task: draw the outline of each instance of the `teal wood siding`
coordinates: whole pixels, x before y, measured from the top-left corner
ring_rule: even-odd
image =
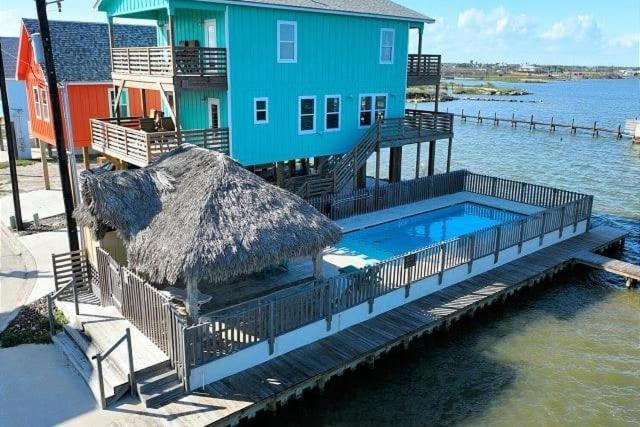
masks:
[[[99,5],[99,10],[107,12],[108,16],[121,16],[130,15],[130,17],[154,19],[158,16],[154,13],[148,13],[148,12],[167,8],[169,4],[169,0],[110,0],[108,1],[104,1]]]
[[[182,129],[205,129],[210,127],[209,122],[208,102],[209,98],[218,98],[220,101],[219,113],[220,127],[228,127],[227,114],[228,111],[226,91],[220,90],[185,90],[179,92],[180,119]]]
[[[232,101],[232,151],[235,158],[245,165],[346,152],[356,143],[365,130],[359,128],[359,94],[382,93],[388,95],[387,117],[400,117],[404,116],[409,23],[401,21],[240,6],[229,6],[230,93]],[[297,64],[277,63],[277,20],[297,21]],[[298,135],[298,100],[299,96],[316,96],[316,134]],[[341,131],[326,133],[324,127],[325,95],[341,95]],[[394,62],[391,66],[379,64],[380,31],[383,27],[395,29]],[[269,100],[269,124],[254,124],[253,99],[266,96]]]

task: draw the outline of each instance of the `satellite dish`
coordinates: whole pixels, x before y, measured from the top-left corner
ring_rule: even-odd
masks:
[[[35,62],[40,65],[44,63],[44,54],[42,42],[42,38],[40,33],[33,33],[31,36],[31,41]]]

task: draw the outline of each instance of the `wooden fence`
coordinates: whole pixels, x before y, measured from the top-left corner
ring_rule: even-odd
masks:
[[[564,228],[572,225],[575,232],[579,222],[590,218],[593,197],[572,192],[458,171],[453,173],[390,185],[386,190],[389,197],[378,209],[465,190],[545,207],[542,212],[396,256],[378,264],[366,267],[356,272],[320,281],[311,281],[292,290],[286,289],[218,311],[206,316],[208,322],[190,327],[185,331],[190,365],[197,366],[267,340],[272,353],[275,337],[323,319],[330,325],[332,316],[349,308],[368,302],[371,313],[375,298],[402,287],[408,290],[411,283],[436,275],[442,284],[444,271],[467,264],[470,272],[475,260],[492,255],[497,264],[500,251],[517,246],[520,253],[525,242],[537,239],[542,246],[545,235],[556,230],[561,238]],[[369,202],[361,204],[360,199],[368,200],[369,196],[361,190],[362,196],[351,196],[349,210],[330,210],[329,214],[363,213],[374,209]]]
[[[440,81],[441,71],[441,55],[419,54],[409,54],[407,62],[407,82],[409,86],[434,84]]]

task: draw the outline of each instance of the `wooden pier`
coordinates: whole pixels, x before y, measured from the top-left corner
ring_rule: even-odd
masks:
[[[623,244],[627,233],[605,226],[600,226],[588,232],[541,250],[390,311],[255,367],[210,384],[164,407],[162,412],[189,425],[202,422],[212,425],[234,425],[245,419],[253,418],[259,411],[273,411],[293,398],[301,398],[306,390],[322,389],[329,380],[361,365],[373,365],[377,359],[393,349],[402,346],[407,349],[413,340],[445,328],[464,317],[472,317],[477,311],[498,302],[503,302],[523,288],[533,287],[576,263],[578,257],[592,251],[599,252]],[[183,413],[194,405],[212,408],[198,414],[196,421]]]
[[[608,136],[614,136],[618,139],[627,138],[633,138],[634,134],[630,132],[620,124],[617,129],[611,129],[598,126],[597,120],[591,125],[582,125],[576,124],[574,118],[570,124],[556,122],[553,117],[548,121],[535,120],[533,114],[527,119],[520,119],[515,117],[515,112],[510,118],[506,117],[498,117],[496,112],[490,116],[483,116],[479,110],[477,114],[465,114],[463,109],[460,113],[452,113],[454,117],[460,117],[462,122],[466,122],[470,120],[474,121],[479,124],[490,123],[495,126],[499,126],[501,122],[509,124],[512,128],[516,128],[520,125],[523,125],[531,131],[536,129],[536,127],[546,127],[550,132],[554,132],[559,128],[564,128],[569,130],[570,134],[576,135],[578,131],[590,132],[592,137],[597,137],[601,134]]]
[[[614,259],[601,255],[586,251],[579,254],[575,257],[575,261],[580,264],[612,273],[623,277],[625,280],[627,288],[633,288],[640,280],[640,266]]]

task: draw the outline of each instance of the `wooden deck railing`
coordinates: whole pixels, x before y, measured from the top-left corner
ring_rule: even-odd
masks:
[[[437,275],[441,284],[446,270],[467,264],[470,272],[475,260],[492,255],[497,264],[500,251],[517,246],[520,253],[524,242],[537,239],[542,246],[545,234],[558,230],[560,238],[564,228],[573,225],[574,232],[579,222],[591,217],[592,197],[572,192],[458,171],[453,180],[438,176],[392,185],[391,194],[403,195],[390,201],[400,204],[413,201],[421,195],[426,199],[457,188],[493,196],[502,195],[509,200],[531,202],[548,208],[538,213],[400,255],[350,274],[337,276],[323,281],[311,281],[292,290],[286,289],[218,311],[206,316],[208,322],[187,328],[185,332],[189,349],[189,365],[196,366],[230,354],[260,342],[268,341],[271,353],[277,336],[323,319],[330,325],[334,314],[367,302],[371,311],[375,298],[423,279]],[[352,206],[359,202],[356,194],[350,198]],[[362,213],[354,209],[352,213]]]
[[[131,117],[119,119],[91,119],[92,148],[137,166],[145,166],[160,154],[169,151],[183,143],[189,143],[228,154],[229,150],[229,132],[228,128],[190,130],[163,132],[146,132],[139,129],[140,118]]]
[[[407,67],[408,85],[412,86],[419,85],[435,84],[440,81],[441,71],[441,55],[415,54],[409,54],[408,57]]]
[[[590,219],[593,198],[584,194],[460,171],[387,185],[376,190],[359,190],[347,195],[324,196],[310,199],[311,203],[331,218],[337,219],[463,191],[467,191],[542,207],[543,211],[489,228],[402,254],[350,274],[341,275],[322,281],[311,281],[291,289],[285,289],[203,316],[206,322],[188,327],[185,318],[176,314],[162,294],[124,267],[118,265],[117,274],[109,273],[113,259],[104,250],[98,249],[98,278],[92,278],[102,290],[101,294],[113,293],[114,286],[123,286],[122,311],[125,316],[169,355],[182,379],[188,381],[190,369],[261,342],[268,342],[272,353],[276,337],[304,326],[324,319],[330,328],[333,315],[367,302],[371,311],[376,298],[403,287],[407,297],[410,284],[435,275],[442,284],[444,272],[452,268],[467,265],[470,272],[475,260],[492,255],[495,264],[499,261],[500,251],[516,247],[520,253],[525,242],[542,245],[546,234],[557,231],[561,238],[564,228],[572,226],[575,233],[579,222]]]
[[[131,48],[112,48],[112,55],[113,73],[121,75],[144,76],[160,76],[164,77],[183,76],[209,76],[222,77],[227,75],[227,54],[225,48],[194,47],[176,47],[172,49],[168,47],[133,47]]]

